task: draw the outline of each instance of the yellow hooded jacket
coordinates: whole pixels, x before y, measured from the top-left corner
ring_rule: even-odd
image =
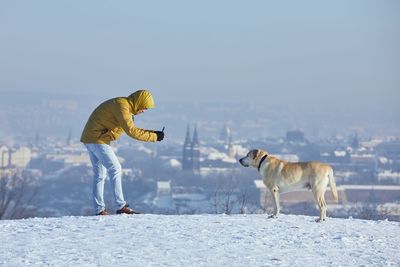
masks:
[[[124,131],[129,136],[140,141],[153,142],[157,141],[157,136],[153,131],[137,128],[133,122],[132,115],[136,115],[139,110],[143,109],[154,108],[154,101],[150,92],[146,90],[140,90],[135,92],[128,97],[119,97],[108,100],[99,105],[91,114],[84,128],[80,141],[84,143],[109,144],[113,141],[117,140]]]

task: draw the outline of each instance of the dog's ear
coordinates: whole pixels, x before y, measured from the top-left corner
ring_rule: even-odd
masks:
[[[252,155],[253,160],[254,160],[259,156],[260,152],[260,150],[256,149],[255,149],[251,152],[253,152]]]
[[[254,154],[255,150],[254,149],[250,150],[247,154],[246,157],[254,159],[254,155],[255,153]]]

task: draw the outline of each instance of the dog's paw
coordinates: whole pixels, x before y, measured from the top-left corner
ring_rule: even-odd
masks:
[[[320,223],[325,222],[325,219],[323,219],[319,218],[315,220],[315,222]]]
[[[278,215],[273,214],[271,215],[270,215],[266,218],[271,219],[277,219],[278,217]]]

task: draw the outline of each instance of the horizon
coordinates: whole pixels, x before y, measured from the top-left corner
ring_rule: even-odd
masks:
[[[315,108],[278,105],[260,105],[256,103],[230,102],[210,102],[202,101],[184,102],[159,100],[155,99],[156,106],[145,113],[135,117],[135,121],[139,127],[150,129],[166,128],[167,139],[172,141],[183,140],[187,125],[198,125],[200,137],[204,140],[211,140],[217,136],[225,123],[231,127],[235,139],[255,139],[284,137],[287,131],[294,130],[302,130],[307,138],[312,141],[340,136],[349,138],[357,132],[360,138],[366,139],[373,138],[400,137],[399,118],[396,113],[378,106],[366,109],[354,109],[350,106],[346,108],[335,108],[319,111]],[[78,138],[90,114],[96,106],[105,100],[102,96],[84,95],[77,93],[68,94],[31,92],[27,93],[15,92],[0,92],[0,107],[2,107],[2,127],[0,131],[0,141],[7,143],[14,143],[19,140],[29,138],[33,140],[36,131],[43,137],[58,137],[62,139],[71,131],[74,139]],[[50,125],[46,123],[49,119],[57,121]],[[16,108],[23,112],[16,112]]]

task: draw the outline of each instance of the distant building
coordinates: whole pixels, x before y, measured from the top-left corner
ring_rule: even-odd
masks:
[[[400,172],[394,172],[391,170],[384,170],[377,173],[377,181],[381,183],[400,184]]]
[[[198,172],[200,171],[200,145],[197,132],[197,126],[196,124],[194,131],[193,139],[191,149],[192,147],[192,157],[193,171]]]
[[[223,128],[222,129],[220,133],[220,141],[221,141],[226,144],[228,144],[231,137],[231,130],[229,126],[225,123]]]
[[[34,144],[37,148],[40,144],[40,135],[38,130],[36,130],[34,140]]]
[[[194,129],[193,137],[191,140],[190,135],[190,130],[189,125],[187,128],[185,140],[183,147],[182,169],[185,170],[189,170],[195,172],[199,172],[200,170],[200,144],[197,131],[197,124]]]
[[[190,129],[188,124],[187,128],[185,140],[183,147],[182,170],[192,170],[193,166],[192,161],[192,149],[191,144]]]
[[[0,147],[0,168],[5,168],[10,167],[11,163],[11,148],[8,147],[4,145],[3,145],[1,146]]]
[[[355,150],[357,150],[360,146],[360,144],[358,134],[356,131],[355,133],[351,141],[351,142],[350,146]]]
[[[361,203],[365,204],[372,203],[370,204],[385,203],[396,203],[400,198],[400,186],[392,185],[343,185],[339,187],[345,189],[346,200],[348,204],[355,203]]]
[[[235,158],[236,154],[236,150],[234,146],[233,145],[232,136],[230,133],[228,144],[227,153],[229,157],[234,158]]]
[[[376,163],[377,165],[377,161],[374,154],[351,154],[350,156],[350,160],[352,164],[356,164],[365,166],[369,167],[373,166],[375,168]]]
[[[32,158],[32,151],[29,147],[23,146],[15,148],[11,148],[3,145],[4,146],[0,146],[0,168],[12,168],[10,167],[24,168],[28,165]]]
[[[157,184],[157,195],[153,202],[153,203],[157,208],[162,209],[168,210],[174,208],[173,198],[172,197],[171,182],[169,181],[158,181]]]
[[[27,147],[23,146],[22,146],[12,152],[11,157],[11,165],[16,167],[23,168],[27,167],[32,158],[32,156],[31,149]]]
[[[68,146],[72,144],[72,130],[70,129],[67,136],[66,145],[68,145]]]
[[[320,158],[323,162],[331,163],[344,164],[349,164],[351,160],[351,154],[349,153],[345,150],[337,149],[338,150],[333,150],[335,151],[321,153]]]
[[[376,146],[375,152],[379,159],[379,168],[384,169],[390,170],[394,172],[400,172],[400,141],[398,140],[382,143]]]

